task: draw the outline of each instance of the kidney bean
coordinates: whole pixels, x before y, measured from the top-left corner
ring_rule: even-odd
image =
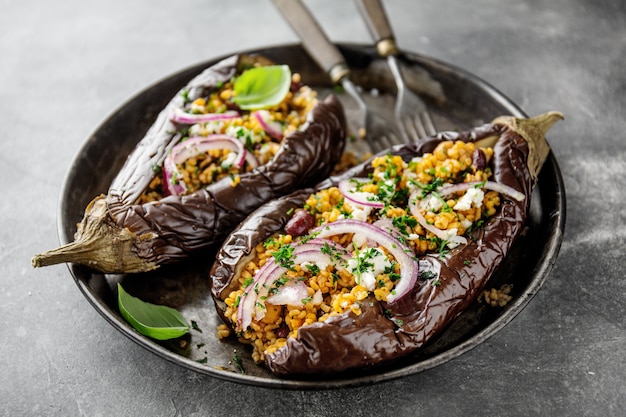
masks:
[[[291,93],[292,92],[296,92],[297,91],[301,88],[303,84],[300,82],[296,82],[292,81],[290,88]]]
[[[487,166],[486,156],[484,152],[480,149],[476,149],[473,154],[472,159],[472,164],[476,169],[477,171],[481,171],[485,169]]]
[[[308,211],[304,210],[298,210],[294,215],[287,223],[285,227],[285,231],[293,237],[305,235],[314,225],[314,218]]]
[[[286,338],[289,334],[289,327],[283,323],[276,329],[275,333],[277,338]]]

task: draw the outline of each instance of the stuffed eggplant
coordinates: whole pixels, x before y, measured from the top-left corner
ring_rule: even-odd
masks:
[[[212,293],[218,311],[224,322],[217,330],[220,338],[235,334],[242,342],[252,344],[252,357],[278,375],[327,374],[356,368],[363,369],[402,357],[420,348],[449,325],[483,290],[486,283],[504,260],[524,227],[534,183],[550,149],[543,135],[563,115],[553,112],[530,119],[500,117],[491,123],[462,133],[447,131],[421,143],[395,147],[338,176],[329,178],[312,188],[301,190],[266,204],[250,215],[225,241],[211,269]]]
[[[60,248],[35,256],[31,262],[37,267],[64,262],[81,263],[104,273],[127,273],[149,271],[163,264],[186,258],[191,254],[220,242],[239,222],[260,205],[302,187],[311,186],[329,175],[342,154],[345,143],[345,117],[338,99],[332,95],[323,100],[285,65],[275,65],[260,55],[236,55],[219,62],[191,80],[168,104],[127,159],[105,195],[95,197],[88,206],[72,242]]]

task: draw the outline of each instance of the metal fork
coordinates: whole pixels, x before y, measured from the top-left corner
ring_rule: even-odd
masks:
[[[300,0],[272,0],[285,19],[300,38],[304,48],[308,53],[329,76],[332,82],[341,86],[356,102],[362,114],[361,126],[365,128],[365,137],[374,154],[380,152],[394,145],[404,143],[390,127],[390,123],[379,115],[371,111],[363,99],[358,88],[350,79],[350,70],[343,56],[339,50],[327,37],[320,26],[306,7]]]
[[[395,108],[395,114],[398,127],[406,142],[416,142],[428,136],[435,135],[437,132],[427,107],[423,100],[407,87],[397,58],[399,53],[392,30],[381,0],[356,0],[369,30],[375,40],[378,54],[387,59],[388,65],[394,77],[397,87],[397,94]]]

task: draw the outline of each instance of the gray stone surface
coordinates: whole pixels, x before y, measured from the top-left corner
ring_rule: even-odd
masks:
[[[59,191],[67,169],[86,138],[108,114],[143,88],[176,71],[212,57],[246,49],[297,41],[269,1],[112,1],[99,2],[0,1],[0,124],[1,152],[0,249],[0,414],[7,416],[198,416],[202,415],[351,416],[503,415],[520,416],[622,416],[626,399],[626,289],[624,251],[626,244],[626,108],[626,4],[620,0],[585,1],[581,0],[514,0],[438,1],[390,0],[386,3],[400,46],[459,66],[489,81],[532,115],[557,108],[567,117],[548,137],[563,172],[567,194],[567,228],[560,256],[546,283],[526,309],[503,330],[463,356],[418,375],[365,387],[324,391],[284,391],[240,385],[193,373],[155,356],[128,340],[103,320],[78,291],[64,265],[35,270],[30,265],[31,255],[57,245],[56,216]],[[334,41],[370,42],[368,34],[352,2],[331,0],[307,1]]]

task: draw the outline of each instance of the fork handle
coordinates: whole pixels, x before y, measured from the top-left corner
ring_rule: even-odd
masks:
[[[273,0],[273,3],[282,14],[285,19],[300,38],[304,48],[308,53],[330,77],[333,83],[338,84],[350,73],[347,65],[343,56],[336,46],[329,40],[318,23],[310,12],[300,0]]]
[[[358,7],[365,21],[368,28],[376,43],[377,51],[380,56],[385,57],[398,54],[398,50],[392,30],[388,18],[381,0],[355,0]]]

